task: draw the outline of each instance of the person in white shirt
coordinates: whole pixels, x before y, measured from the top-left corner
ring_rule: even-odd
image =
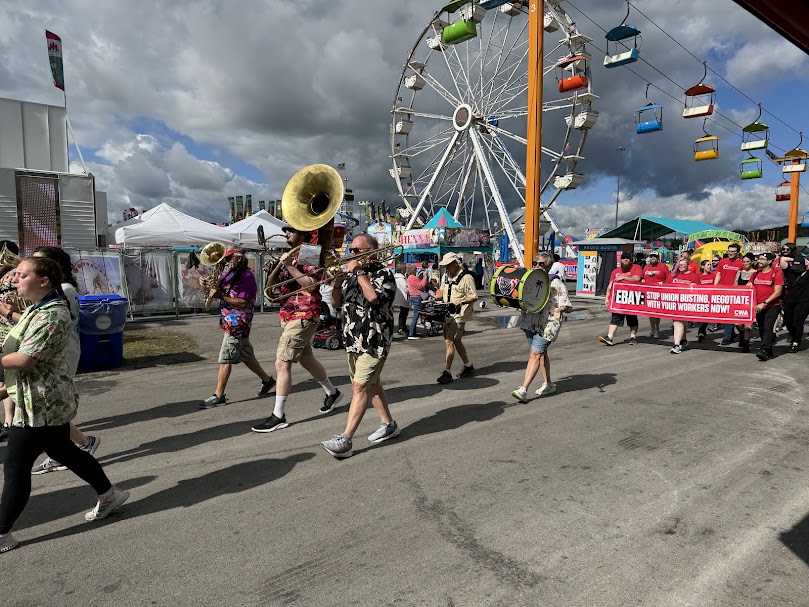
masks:
[[[553,259],[554,261],[550,268],[549,272],[548,270],[549,275],[556,275],[563,283],[565,280],[565,265],[561,263],[559,254],[553,254]]]

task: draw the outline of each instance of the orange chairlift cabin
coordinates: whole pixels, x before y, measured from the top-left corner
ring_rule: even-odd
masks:
[[[719,153],[719,138],[708,134],[705,129],[705,122],[704,120],[703,127],[704,136],[695,140],[694,145],[694,157],[695,161],[701,161],[705,160],[718,159]]]
[[[768,125],[759,121],[761,117],[762,111],[761,104],[758,104],[759,110],[759,115],[754,122],[742,128],[742,136],[741,151],[749,151],[759,149],[767,149],[768,145],[769,131]]]
[[[563,58],[557,64],[558,92],[563,93],[588,88],[589,82],[587,75],[588,69],[587,64],[589,57],[583,54]],[[571,72],[569,76],[564,75],[567,71]]]
[[[607,68],[613,68],[638,61],[640,45],[638,41],[641,32],[638,28],[632,25],[625,25],[630,13],[630,5],[627,1],[627,12],[622,22],[617,26],[608,31],[605,37],[607,41],[607,50],[603,65]],[[632,38],[632,48],[629,48],[623,41],[630,39]]]
[[[683,118],[689,118],[704,117],[712,114],[714,109],[715,97],[715,89],[709,85],[702,83],[707,75],[707,62],[703,63],[705,72],[703,78],[695,85],[685,91],[685,107],[683,111]]]
[[[790,201],[791,197],[791,181],[784,181],[776,186],[776,192],[775,199],[777,202],[786,201]]]

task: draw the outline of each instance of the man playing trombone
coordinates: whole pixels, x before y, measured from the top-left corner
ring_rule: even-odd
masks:
[[[353,453],[353,437],[370,403],[377,410],[382,422],[378,429],[367,438],[371,442],[381,442],[397,436],[400,430],[390,413],[387,397],[381,382],[381,373],[390,349],[393,331],[393,303],[396,291],[395,279],[389,270],[376,259],[378,246],[376,239],[366,234],[360,234],[352,241],[350,252],[355,256],[369,252],[367,257],[351,258],[346,267],[347,276],[344,272],[337,276],[331,296],[334,307],[341,310],[342,328],[353,392],[344,433],[322,443],[327,452],[339,459],[350,457]]]
[[[271,432],[288,426],[285,416],[286,401],[291,391],[293,363],[300,363],[323,388],[326,394],[320,413],[327,413],[333,410],[342,398],[341,392],[333,386],[323,366],[314,356],[312,348],[312,338],[318,326],[322,300],[319,289],[323,271],[313,266],[305,266],[298,263],[298,251],[292,251],[310,240],[311,232],[299,230],[286,225],[283,230],[291,250],[280,257],[279,263],[283,265],[276,279],[280,304],[280,321],[282,333],[278,343],[275,364],[277,380],[275,406],[271,416],[252,427],[253,431],[261,433]]]

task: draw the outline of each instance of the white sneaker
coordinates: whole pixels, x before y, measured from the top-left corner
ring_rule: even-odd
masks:
[[[527,390],[524,386],[520,386],[512,392],[512,396],[521,402],[524,403],[528,402]]]
[[[557,391],[556,385],[552,383],[548,384],[543,383],[541,387],[536,390],[536,395],[541,397],[551,395]]]
[[[99,498],[95,507],[89,512],[85,514],[85,521],[101,520],[120,507],[130,496],[130,492],[126,490],[121,490],[115,487],[111,496],[107,499],[103,499]]]

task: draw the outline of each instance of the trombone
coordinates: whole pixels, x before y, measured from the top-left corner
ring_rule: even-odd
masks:
[[[404,250],[404,246],[391,244],[375,249],[337,259],[331,254],[327,254],[324,269],[304,274],[303,276],[314,277],[322,271],[324,277],[307,288],[300,288],[292,292],[283,294],[285,298],[309,292],[314,288],[334,281],[340,276],[349,274],[339,268],[343,265],[348,264],[354,261],[364,260],[375,255],[379,256],[377,261],[384,263],[402,254]],[[287,284],[297,282],[298,278],[291,278],[275,284],[269,283],[264,293],[268,300],[277,304],[282,298],[273,294],[274,291]],[[280,262],[271,275],[271,280],[276,276],[282,264]]]

